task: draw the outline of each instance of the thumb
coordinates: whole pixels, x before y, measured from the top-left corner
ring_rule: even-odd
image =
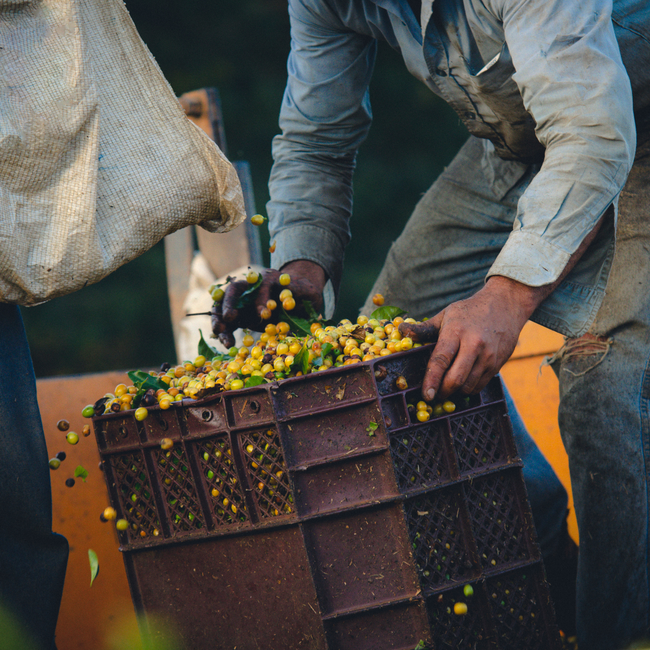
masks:
[[[421,323],[400,323],[399,330],[402,336],[407,336],[419,343],[423,343],[432,342],[437,340],[442,320],[442,312],[435,317]]]

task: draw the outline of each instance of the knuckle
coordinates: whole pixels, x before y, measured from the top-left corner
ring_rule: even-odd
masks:
[[[431,357],[430,362],[431,366],[436,366],[444,369],[448,368],[451,364],[451,357],[444,353],[440,352],[436,353],[434,352]]]

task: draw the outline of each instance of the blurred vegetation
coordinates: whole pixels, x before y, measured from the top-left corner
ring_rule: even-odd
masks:
[[[170,0],[125,0],[136,26],[177,94],[205,86],[217,86],[222,100],[230,160],[248,160],[252,169],[257,210],[263,212],[268,198],[267,181],[271,166],[271,138],[278,132],[277,117],[286,78],[286,59],[289,48],[289,28],[285,0],[189,0],[180,5]],[[370,136],[360,151],[356,176],[352,243],[348,249],[338,316],[353,317],[369,291],[392,241],[397,237],[418,198],[451,159],[467,135],[455,114],[423,85],[408,74],[399,55],[382,43],[371,88],[374,122]],[[40,306],[23,310],[37,376],[43,376],[156,366],[175,357],[168,308],[163,245],[159,244],[146,254],[122,268],[98,284]]]

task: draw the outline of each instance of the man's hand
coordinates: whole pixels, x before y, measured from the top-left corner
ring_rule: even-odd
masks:
[[[245,280],[231,282],[226,288],[223,301],[214,305],[212,309],[212,329],[224,346],[231,347],[235,341],[233,334],[237,328],[246,328],[259,331],[269,322],[277,322],[277,316],[264,321],[261,316],[270,298],[279,303],[278,296],[285,287],[291,290],[296,301],[297,311],[300,315],[300,306],[303,300],[309,300],[316,311],[321,311],[323,304],[322,292],[327,280],[326,274],[320,265],[304,260],[298,260],[285,265],[281,271],[270,269],[263,270],[263,280],[256,294],[255,302],[242,309],[237,309],[236,304],[240,297],[250,286]],[[292,277],[289,287],[281,285],[279,279],[281,273],[287,273]]]
[[[530,287],[504,277],[494,276],[489,279],[484,287],[473,296],[465,300],[453,303],[434,317],[421,324],[400,324],[400,330],[402,334],[422,343],[438,340],[429,361],[423,385],[423,398],[431,402],[435,397],[444,398],[459,390],[466,394],[478,393],[500,369],[512,354],[523,326],[538,305],[549,293],[549,287]]]

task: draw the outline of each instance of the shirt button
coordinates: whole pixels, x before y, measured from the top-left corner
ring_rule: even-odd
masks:
[[[436,75],[443,77],[447,76],[446,70],[439,68],[435,70]]]

